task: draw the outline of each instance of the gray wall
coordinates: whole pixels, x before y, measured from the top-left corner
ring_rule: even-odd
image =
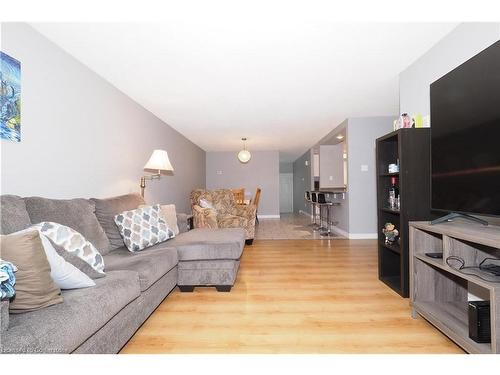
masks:
[[[349,118],[347,130],[348,166],[349,221],[348,230],[353,237],[374,234],[378,233],[377,222],[376,174],[375,140],[379,137],[392,131],[395,117],[381,117]],[[368,166],[368,172],[361,171],[362,164]]]
[[[293,163],[291,162],[280,162],[279,167],[279,172],[282,173],[293,173]]]
[[[500,39],[500,23],[463,23],[457,27],[399,75],[400,99],[400,113],[419,113],[425,116],[430,114],[430,108],[429,85],[436,80]]]
[[[347,169],[348,179],[348,186],[346,194],[336,194],[335,198],[329,197],[335,202],[339,202],[341,206],[335,206],[332,210],[335,219],[338,223],[336,227],[343,235],[347,235],[352,238],[368,238],[375,237],[377,232],[376,181],[375,140],[381,136],[392,131],[393,121],[397,114],[393,116],[350,118],[345,120],[319,141],[314,147],[322,145],[335,144],[339,142],[335,137],[340,131],[345,133],[344,141],[347,142],[348,165]],[[361,171],[362,164],[368,166],[368,172]]]
[[[280,212],[279,205],[279,151],[252,151],[252,159],[246,164],[240,163],[237,158],[237,151],[232,152],[206,152],[206,186],[208,189],[229,188],[239,188],[244,187],[247,198],[252,198],[258,186],[262,189],[258,212],[259,215],[268,215],[279,216]]]
[[[304,196],[306,190],[311,190],[311,181],[312,177],[311,162],[311,150],[308,150],[300,157],[293,163],[293,207],[295,213],[300,213],[300,211],[307,212],[311,212],[310,205],[305,203]],[[305,165],[306,160],[308,162],[308,166]]]
[[[344,178],[344,142],[330,145],[320,145],[319,161],[320,173],[320,189],[328,188],[333,189],[342,189],[345,187]]]
[[[14,23],[2,23],[2,51],[21,61],[22,77],[22,141],[18,143],[1,140],[1,194],[35,195],[56,198],[89,197],[103,197],[139,191],[139,179],[144,173],[142,169],[154,148],[166,149],[175,170],[174,175],[162,177],[159,181],[149,182],[146,192],[147,202],[175,203],[180,211],[189,211],[189,193],[192,188],[205,186],[205,152],[197,146],[125,95],[26,24]]]

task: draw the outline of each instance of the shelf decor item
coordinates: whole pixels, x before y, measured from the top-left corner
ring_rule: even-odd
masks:
[[[19,61],[0,51],[0,124],[1,138],[16,142],[21,142],[21,65]]]
[[[383,229],[382,230],[385,236],[385,243],[387,244],[391,244],[396,241],[397,238],[399,234],[399,232],[392,223],[389,222],[385,224]]]

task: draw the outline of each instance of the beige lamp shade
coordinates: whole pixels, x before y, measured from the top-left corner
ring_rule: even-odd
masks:
[[[144,167],[144,171],[154,173],[158,173],[165,172],[174,171],[169,159],[167,151],[163,150],[154,150],[150,158]]]

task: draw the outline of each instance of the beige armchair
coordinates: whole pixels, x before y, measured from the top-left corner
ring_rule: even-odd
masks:
[[[191,201],[193,217],[193,224],[195,228],[243,228],[246,233],[247,243],[251,244],[253,240],[255,231],[256,211],[256,206],[252,204],[248,205],[242,205],[236,204],[233,193],[230,189],[221,189],[213,191],[202,189],[196,189],[191,192]],[[199,199],[203,199],[211,204],[215,208],[201,208]]]

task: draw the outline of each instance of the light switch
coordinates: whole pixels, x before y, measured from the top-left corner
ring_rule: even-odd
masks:
[[[222,170],[217,170],[216,174],[217,172],[217,175],[222,175],[223,174]]]
[[[329,176],[329,181],[333,181],[333,176]]]
[[[361,171],[363,172],[367,172],[369,168],[368,169],[368,165],[361,165]]]

